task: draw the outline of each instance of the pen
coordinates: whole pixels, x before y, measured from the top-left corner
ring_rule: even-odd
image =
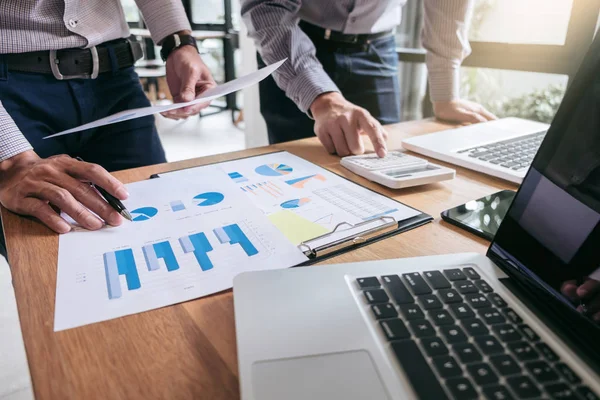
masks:
[[[91,182],[89,182],[90,185],[97,190],[97,191],[106,201],[110,206],[114,209],[124,218],[130,221],[133,221],[133,217],[119,199],[118,199],[109,193],[101,187]],[[76,160],[83,161],[83,159],[79,157],[76,157]]]

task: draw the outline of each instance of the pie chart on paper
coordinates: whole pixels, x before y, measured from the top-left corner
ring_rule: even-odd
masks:
[[[266,176],[280,176],[287,175],[293,172],[293,168],[284,164],[267,164],[259,166],[255,170],[255,172],[261,175]]]
[[[133,221],[136,222],[145,221],[150,219],[157,215],[158,211],[156,208],[152,207],[143,207],[130,211],[130,212],[133,218]]]
[[[281,203],[281,207],[285,209],[291,209],[298,208],[310,202],[310,198],[300,198],[302,199],[297,199],[291,200]]]
[[[203,193],[196,196],[193,199],[194,204],[201,207],[212,206],[218,204],[224,200],[224,194],[217,192],[206,192],[208,193]]]

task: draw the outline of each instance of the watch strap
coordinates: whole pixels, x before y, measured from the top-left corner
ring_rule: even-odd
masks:
[[[174,34],[169,36],[163,40],[162,47],[160,52],[162,60],[166,61],[168,57],[175,49],[188,45],[192,46],[198,50],[196,39],[192,35],[178,34]]]

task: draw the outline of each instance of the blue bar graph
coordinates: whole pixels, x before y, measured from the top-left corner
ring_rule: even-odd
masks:
[[[159,270],[160,266],[158,259],[162,258],[166,265],[168,271],[173,271],[180,268],[172,248],[168,240],[163,242],[146,245],[142,248],[146,262],[149,271]]]
[[[212,269],[213,265],[207,253],[208,253],[214,250],[204,233],[201,232],[193,235],[183,237],[179,239],[180,245],[185,253],[191,253],[193,252],[202,270],[205,271]]]
[[[170,201],[170,206],[173,212],[181,211],[187,209],[181,200]]]
[[[241,229],[238,224],[234,224],[212,230],[222,244],[227,243],[231,245],[239,244],[248,256],[252,256],[258,254],[258,251],[249,239]]]
[[[108,293],[109,299],[114,299],[122,297],[122,291],[119,278],[119,275],[125,275],[128,290],[132,290],[139,289],[141,286],[138,273],[135,262],[132,249],[126,249],[103,254]]]

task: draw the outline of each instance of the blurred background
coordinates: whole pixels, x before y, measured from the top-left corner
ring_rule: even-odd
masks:
[[[515,116],[545,122],[551,122],[567,86],[600,24],[600,0],[476,0],[469,35],[472,53],[465,61],[461,70],[461,91],[463,97],[479,102],[500,117]],[[217,101],[199,117],[190,118],[185,121],[170,121],[158,115],[157,125],[170,162],[205,155],[231,151],[268,144],[265,126],[259,111],[258,87],[253,87]],[[221,83],[256,70],[255,49],[247,35],[241,19],[239,0],[182,0],[201,50],[202,57],[211,70],[216,80]],[[433,116],[427,92],[427,74],[420,37],[422,25],[422,0],[408,0],[403,9],[403,20],[396,33],[402,106],[402,119],[406,121]],[[149,97],[154,103],[169,102],[170,98],[164,79],[164,66],[159,56],[159,49],[153,45],[134,0],[121,0],[133,35],[144,41],[145,59],[138,62],[137,69]]]

